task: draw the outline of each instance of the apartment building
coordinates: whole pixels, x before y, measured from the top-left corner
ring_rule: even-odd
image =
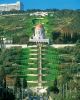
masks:
[[[15,2],[17,3],[4,4],[0,4],[0,11],[5,11],[18,10],[23,10],[23,4],[19,1]]]

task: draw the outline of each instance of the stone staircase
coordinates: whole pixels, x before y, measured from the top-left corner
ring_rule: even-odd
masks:
[[[44,68],[42,67],[42,61],[46,59],[43,57],[46,54],[44,53],[45,52],[45,49],[42,49],[46,47],[46,45],[43,45],[39,43],[37,45],[33,45],[33,46],[28,46],[29,49],[30,49],[29,60],[28,64],[30,67],[27,69],[29,72],[33,72],[26,75],[30,78],[30,80],[27,80],[28,84],[32,84],[33,87],[33,84],[35,84],[36,83],[37,86],[39,87],[43,87],[43,83],[47,83],[48,82],[43,80],[43,77],[46,77],[47,76],[47,74],[43,74],[43,70],[49,70],[47,68]],[[34,77],[36,77],[36,80],[33,80]],[[37,72],[36,74],[35,72]],[[34,52],[35,51],[35,52]],[[44,52],[43,51],[44,51]],[[34,66],[34,67],[33,66]],[[33,74],[34,73],[34,74]]]

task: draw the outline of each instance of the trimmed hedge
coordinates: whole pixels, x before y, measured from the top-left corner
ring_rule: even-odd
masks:
[[[43,67],[44,68],[48,68],[48,71],[41,71],[45,74],[49,74],[45,77],[44,75],[43,80],[49,81],[47,82],[54,81],[57,76],[58,76],[58,70],[59,62],[59,58],[58,54],[59,56],[57,49],[53,48],[49,46],[47,46],[47,50],[46,48],[44,53],[45,55],[44,56],[45,60],[43,60],[42,68]]]

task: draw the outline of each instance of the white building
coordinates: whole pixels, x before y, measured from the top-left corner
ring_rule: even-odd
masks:
[[[40,16],[45,17],[43,16],[48,16],[48,12],[33,12],[35,13],[31,13],[30,16]]]
[[[5,11],[18,10],[23,10],[23,4],[19,1],[15,2],[17,3],[5,4],[0,4],[0,11]]]
[[[46,39],[45,36],[45,30],[42,24],[38,24],[35,28],[35,33],[33,35],[29,40],[29,42],[33,42],[38,43],[36,42],[44,43],[48,43],[49,45],[49,39]]]

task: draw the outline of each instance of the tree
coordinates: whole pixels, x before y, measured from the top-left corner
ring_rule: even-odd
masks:
[[[27,81],[24,77],[23,79],[23,87],[24,89],[27,88]]]
[[[57,86],[57,79],[55,79],[53,85],[54,83],[53,88],[53,90],[54,94],[58,94],[59,92],[59,90]]]

